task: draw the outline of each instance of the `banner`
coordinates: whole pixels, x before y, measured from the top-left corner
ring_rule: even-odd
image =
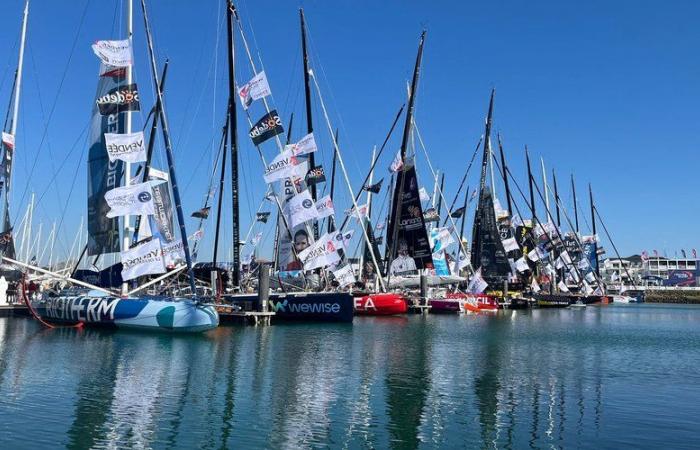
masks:
[[[433,228],[430,232],[430,240],[431,246],[433,253],[436,253],[447,248],[451,244],[456,242],[452,236],[452,234],[448,228]]]
[[[479,268],[473,276],[468,284],[467,291],[471,293],[482,293],[487,288],[488,284],[484,279],[481,274],[481,270]]]
[[[329,194],[320,199],[316,203],[316,207],[318,214],[318,219],[324,218],[330,216],[334,215],[334,207],[333,202]]]
[[[200,209],[201,210],[196,211],[191,214],[191,217],[196,218],[203,219],[207,219],[209,215],[210,211],[210,207],[208,206]]]
[[[306,155],[317,151],[317,147],[313,133],[309,133],[296,143],[294,144],[285,145],[285,151],[289,150],[295,156]]]
[[[104,116],[129,111],[140,111],[140,105],[137,85],[135,83],[113,89],[95,100],[99,109],[99,113]]]
[[[154,214],[153,196],[152,187],[150,181],[129,186],[115,188],[107,192],[104,197],[108,205],[111,209],[107,212],[106,216],[110,218],[127,215],[135,215]]]
[[[383,182],[383,178],[376,183],[372,185],[366,185],[363,187],[363,191],[364,190],[371,193],[379,193]]]
[[[325,174],[324,170],[322,166],[317,166],[317,167],[309,169],[305,177],[305,180],[308,186],[312,186],[326,181]]]
[[[361,221],[362,220],[367,217],[368,211],[368,204],[363,204],[365,205],[358,205],[358,209],[356,210],[354,206],[350,209],[349,210],[345,210],[345,214],[349,216],[353,216],[359,220]]]
[[[440,218],[439,214],[435,208],[428,208],[424,213],[423,218],[424,216],[424,222],[428,223],[431,222],[439,222]]]
[[[318,268],[327,266],[336,263],[340,261],[340,257],[334,244],[333,241],[335,233],[326,233],[310,246],[298,254],[298,256],[302,263],[305,271],[312,270]]]
[[[541,289],[535,278],[533,276],[531,284],[531,288],[534,293],[536,293],[540,292]]]
[[[162,250],[164,262],[166,268],[170,269],[174,268],[179,265],[185,264],[186,260],[182,240],[179,239],[169,243],[161,243]]]
[[[238,94],[244,110],[250,106],[254,100],[260,99],[271,94],[271,91],[264,71],[261,71],[248,82],[239,88],[238,89]]]
[[[419,197],[421,202],[425,202],[430,201],[431,198],[427,191],[424,187],[421,187],[419,190]]]
[[[157,238],[146,243],[141,244],[129,250],[121,252],[122,272],[121,270],[122,279],[126,281],[136,278],[143,275],[154,274],[160,274],[166,271],[160,242]]]
[[[263,234],[262,232],[258,232],[251,240],[251,245],[254,246],[255,246],[261,241]]]
[[[349,285],[353,285],[356,281],[351,265],[346,265],[341,268],[337,269],[332,272],[338,283],[339,283],[340,287],[344,287]]]
[[[144,144],[144,135],[142,131],[128,134],[105,133],[105,143],[110,162],[117,160],[134,163],[139,162],[143,162],[147,160],[147,153]]]
[[[271,213],[269,212],[259,212],[257,213],[256,214],[256,221],[262,222],[263,223],[267,223],[268,220]]]
[[[288,150],[277,155],[268,165],[265,171],[264,177],[265,183],[271,183],[278,180],[297,177],[298,178],[304,177],[308,171],[308,162],[293,155]]]
[[[255,146],[261,144],[270,138],[280,134],[284,132],[281,120],[276,111],[277,110],[273,110],[262,117],[250,130],[249,134]]]
[[[557,286],[558,286],[560,292],[569,292],[569,290],[565,283],[563,281],[559,281]]]
[[[505,251],[508,252],[512,251],[519,250],[519,247],[514,237],[511,237],[506,239],[502,240],[502,243]]]
[[[2,132],[2,142],[5,146],[11,150],[14,150],[15,144],[15,139],[14,135],[10,134],[11,133]]]
[[[132,65],[133,59],[133,55],[130,40],[126,39],[127,40],[103,40],[97,41],[91,46],[94,53],[105,65],[115,67],[126,67]]]
[[[404,165],[403,160],[401,156],[401,152],[399,151],[398,151],[395,157],[390,166],[390,172],[398,172],[403,166]]]
[[[308,190],[306,190],[290,198],[283,208],[283,212],[286,218],[288,226],[292,228],[309,220],[318,218],[318,212]]]
[[[333,242],[336,248],[340,250],[341,249],[348,250],[350,242],[354,234],[355,230],[349,230],[342,233],[340,232],[332,232],[333,236]]]
[[[432,254],[432,258],[434,266],[435,274],[439,276],[446,276],[450,275],[447,263],[446,256],[444,251],[440,251]]]
[[[463,206],[453,211],[450,215],[450,217],[455,218],[461,218],[465,212],[466,210],[467,209]]]
[[[515,261],[515,268],[516,268],[518,272],[523,273],[529,270],[530,269],[524,257],[522,257]]]

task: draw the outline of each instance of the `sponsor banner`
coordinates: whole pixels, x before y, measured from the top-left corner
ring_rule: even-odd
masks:
[[[137,85],[135,83],[113,89],[100,97],[97,98],[96,103],[99,109],[99,113],[104,116],[129,111],[140,111],[140,103]]]
[[[431,198],[427,191],[424,187],[421,187],[419,190],[419,197],[421,202],[425,202],[430,201]]]
[[[155,211],[153,203],[153,192],[151,182],[147,182],[130,186],[120,187],[111,190],[106,193],[104,197],[108,205],[111,209],[107,212],[106,216],[110,218],[127,215],[139,215],[154,214]]]
[[[289,199],[283,209],[283,212],[286,218],[289,227],[292,228],[307,221],[318,218],[318,212],[308,190],[305,190]]]
[[[160,274],[166,272],[160,240],[154,239],[146,243],[141,244],[129,250],[121,252],[122,269],[121,273],[123,281],[130,280],[143,275],[154,274]]]
[[[363,204],[365,205],[358,205],[357,211],[354,207],[348,210],[345,210],[345,214],[349,216],[351,215],[361,221],[362,220],[367,217],[368,212],[369,208],[368,204]]]
[[[340,232],[332,232],[333,236],[333,242],[337,250],[338,249],[349,249],[350,243],[355,231],[353,230],[349,230],[342,233]]]
[[[334,207],[333,202],[329,194],[320,199],[316,203],[316,207],[318,214],[318,219],[324,218],[330,216],[334,215]]]
[[[267,223],[268,220],[271,213],[269,212],[259,212],[257,213],[256,214],[256,221],[262,222],[263,223]]]
[[[287,150],[291,151],[293,155],[297,156],[309,154],[317,151],[317,145],[313,133],[309,133],[297,142],[298,143],[293,144],[285,145],[285,151]]]
[[[341,268],[337,269],[332,272],[341,287],[344,287],[349,285],[353,285],[356,281],[351,265],[346,265]]]
[[[440,218],[439,214],[435,208],[427,208],[425,212],[423,218],[424,216],[424,220],[426,223],[433,222],[439,222]]]
[[[403,159],[402,159],[400,151],[398,151],[396,155],[389,168],[390,172],[398,172],[404,166]]]
[[[484,279],[481,274],[481,269],[478,269],[472,277],[466,290],[471,293],[482,293],[487,288],[488,284]]]
[[[97,41],[92,45],[92,49],[95,54],[105,65],[115,67],[126,67],[132,65],[133,59],[133,54],[131,44],[129,39],[124,40],[103,40]]]
[[[326,181],[325,174],[324,170],[322,166],[318,166],[310,169],[305,176],[305,180],[308,186],[312,186]]]
[[[154,211],[153,217],[148,218],[151,224],[151,228],[158,231],[153,235],[160,237],[161,241],[167,243],[171,242],[175,239],[174,220],[174,210],[168,182],[164,182],[159,179],[152,179],[152,173],[153,169],[151,169],[151,174],[149,174],[150,181],[152,188]]]
[[[298,254],[299,259],[300,259],[305,270],[310,270],[331,265],[340,261],[340,256],[334,243],[334,238],[336,233],[326,233],[310,246]]]
[[[181,239],[177,239],[172,242],[168,243],[161,243],[162,250],[164,262],[166,268],[171,269],[179,265],[185,264],[185,258],[184,247]]]
[[[517,260],[516,260],[514,264],[517,271],[521,273],[523,273],[530,269],[524,257],[522,257]]]
[[[105,133],[105,143],[110,161],[120,160],[133,163],[139,162],[143,162],[147,160],[146,148],[144,144],[144,135],[142,131],[134,133],[123,134],[109,133]]]
[[[366,185],[363,187],[363,191],[364,190],[371,193],[379,193],[381,189],[383,181],[383,178],[376,183],[372,185]]]
[[[435,275],[442,276],[447,276],[450,274],[448,268],[446,256],[444,251],[440,251],[432,254],[433,263],[434,265]]]
[[[264,178],[266,183],[271,183],[275,181],[287,178],[300,178],[305,176],[308,171],[308,161],[298,158],[287,151],[285,151],[277,155],[268,165],[265,171]]]
[[[502,243],[505,251],[508,252],[512,251],[519,250],[519,247],[514,237],[509,237],[509,238],[502,240]]]
[[[14,150],[15,144],[15,136],[9,133],[3,132],[2,133],[2,142],[5,146],[11,150]]]
[[[448,228],[435,228],[430,231],[430,240],[433,253],[436,253],[447,248],[451,244],[456,242],[453,237],[452,234]]]
[[[259,145],[271,138],[284,132],[281,120],[275,109],[262,117],[250,130],[249,135],[255,145]]]
[[[248,82],[239,88],[238,89],[238,94],[241,102],[244,109],[247,109],[251,105],[253,101],[263,98],[271,94],[270,88],[264,71],[261,71]]]
[[[668,275],[668,279],[664,280],[663,283],[664,286],[689,287],[693,287],[697,286],[696,281],[698,276],[700,276],[697,271],[689,270],[669,270]]]
[[[169,180],[169,176],[167,172],[162,171],[152,167],[150,168],[149,169],[149,179],[157,179],[167,181]]]

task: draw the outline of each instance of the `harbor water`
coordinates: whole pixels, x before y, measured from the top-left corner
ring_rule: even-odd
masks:
[[[45,329],[29,318],[0,318],[0,449],[69,448],[515,448],[697,448],[700,433],[700,306],[618,305],[574,310],[503,311],[491,316],[413,316],[355,319],[354,324],[278,324],[266,327],[232,326],[195,336],[85,329]]]

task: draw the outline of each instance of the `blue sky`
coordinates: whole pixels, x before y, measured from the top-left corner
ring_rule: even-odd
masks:
[[[410,78],[421,28],[428,30],[415,116],[435,168],[446,172],[446,197],[451,200],[482,129],[490,88],[497,88],[494,129],[502,133],[511,170],[525,183],[523,146],[527,143],[534,158],[543,157],[548,171],[557,171],[564,203],[572,205],[567,178],[574,172],[580,201],[587,215],[586,183],[592,183],[598,206],[622,254],[658,249],[672,257],[676,251],[700,246],[694,229],[700,215],[695,201],[699,138],[700,65],[697,58],[700,36],[696,22],[700,6],[694,2],[562,2],[558,1],[436,2],[400,1],[267,1],[264,5],[248,0],[237,3],[255,56],[261,58],[272,87],[274,103],[286,123],[294,111],[293,136],[300,137],[305,130],[298,16],[298,7],[304,6],[310,31],[311,57],[334,127],[340,127],[340,144],[355,189],[367,169],[372,145],[380,144],[406,94],[405,83]],[[89,118],[97,80],[98,63],[89,46],[96,39],[123,38],[123,2],[114,0],[57,2],[32,1],[15,171],[14,212],[24,209],[30,190],[43,197],[36,216],[45,226],[65,213],[61,233],[64,247],[69,247],[85,209],[86,175],[86,142],[81,134]],[[186,214],[200,208],[207,189],[226,96],[225,32],[222,1],[150,0],[149,6],[159,59],[171,58],[166,96]],[[247,136],[248,124],[240,124],[243,235],[264,191],[260,162]],[[8,102],[23,0],[7,0],[3,6],[4,25],[0,31],[0,106]],[[136,75],[144,107],[153,101],[140,6],[135,4]],[[323,148],[318,157],[330,172],[331,147],[317,100],[313,103],[315,127]],[[401,142],[397,131],[383,157],[378,176],[388,176],[386,168]],[[238,80],[246,81],[252,75],[238,40]],[[425,159],[419,149],[418,162],[422,185],[433,191]],[[336,209],[349,208],[348,188],[339,184]],[[272,247],[270,226],[256,229],[265,233],[265,249]],[[270,158],[275,150],[270,142],[263,147]],[[263,114],[261,104],[252,106],[255,117]],[[210,249],[211,226],[202,245]],[[469,182],[474,187],[478,171],[471,171]],[[195,221],[187,222],[192,233]]]

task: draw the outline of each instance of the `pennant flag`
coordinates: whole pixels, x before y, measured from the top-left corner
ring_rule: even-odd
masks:
[[[165,172],[152,167],[149,170],[149,178],[152,178],[167,181],[169,180],[169,174]]]
[[[534,277],[532,278],[531,287],[532,291],[536,293],[540,292],[541,289],[535,278]]]
[[[292,228],[309,220],[316,219],[318,216],[318,212],[308,190],[306,190],[296,195],[295,195],[288,200],[283,209],[283,213],[286,218],[288,226]]]
[[[419,198],[421,202],[425,202],[430,201],[430,197],[431,198],[427,191],[424,187],[421,187],[419,190]]]
[[[262,232],[258,232],[251,240],[251,245],[255,246],[261,241],[263,234]]]
[[[249,135],[256,146],[261,144],[270,138],[280,134],[284,132],[281,120],[275,109],[264,115],[250,130]]]
[[[326,233],[310,246],[305,249],[298,254],[299,259],[302,263],[305,271],[312,270],[318,268],[327,266],[336,263],[340,261],[340,257],[334,244],[334,237],[336,233]]]
[[[326,181],[325,174],[324,170],[322,166],[318,166],[310,169],[307,173],[305,177],[306,182],[308,186],[312,186]]]
[[[122,279],[126,281],[136,278],[143,275],[154,274],[160,274],[166,272],[160,240],[158,239],[153,239],[150,241],[139,245],[131,249],[121,252],[122,272],[121,270]]]
[[[309,133],[296,143],[295,144],[285,145],[285,151],[289,150],[294,156],[298,156],[312,153],[317,151],[317,147],[313,133]]]
[[[515,238],[511,237],[504,240],[502,240],[502,243],[505,251],[508,252],[512,251],[519,250],[519,247]]]
[[[271,213],[269,212],[259,212],[257,213],[256,214],[256,221],[262,222],[263,223],[267,223],[268,220]]]
[[[130,40],[126,39],[127,40],[103,40],[97,41],[92,45],[92,49],[95,54],[105,65],[115,67],[126,67],[132,65],[133,55]]]
[[[450,217],[457,219],[462,217],[464,214],[466,210],[466,208],[464,207],[460,207],[452,212],[450,215]]]
[[[569,292],[569,290],[567,286],[563,281],[559,281],[558,286],[560,292]]]
[[[346,265],[341,268],[338,268],[333,271],[332,272],[334,276],[340,285],[340,287],[343,287],[354,284],[356,281],[356,279],[352,269],[351,265]]]
[[[14,150],[15,144],[15,136],[9,133],[3,132],[2,133],[2,143],[8,148],[12,150]]]
[[[251,105],[253,101],[263,98],[271,94],[271,91],[264,71],[262,71],[256,75],[248,82],[239,88],[238,89],[238,94],[244,110],[245,110]]]
[[[320,199],[316,203],[316,207],[318,214],[318,219],[324,218],[330,216],[334,214],[334,207],[333,202],[329,194]]]
[[[161,243],[162,250],[165,267],[170,269],[185,263],[185,258],[184,247],[181,239],[177,239],[172,242],[168,243]]]
[[[471,279],[467,288],[467,291],[471,293],[481,293],[487,288],[488,284],[483,278],[481,274],[481,268],[476,271],[476,272]]]
[[[648,254],[646,250],[644,250],[643,252],[642,250],[641,257],[642,261],[647,261],[649,258]]]
[[[191,217],[203,219],[207,219],[209,215],[210,211],[210,207],[208,206],[206,207],[199,209],[201,210],[196,211],[191,214]]]
[[[363,191],[364,190],[371,193],[379,193],[383,182],[383,178],[376,183],[372,185],[366,185],[363,187]]]
[[[424,218],[424,222],[428,223],[429,222],[439,222],[440,218],[438,213],[436,209],[434,208],[430,208],[426,209],[423,216]]]
[[[396,155],[390,166],[390,172],[397,172],[402,169],[404,164],[402,159],[400,150],[399,150]]]
[[[139,162],[143,162],[147,160],[146,148],[144,144],[144,135],[142,131],[134,133],[121,134],[109,133],[105,133],[105,143],[110,162],[117,160],[134,163]]]
[[[280,179],[297,177],[298,178],[304,177],[308,171],[308,161],[299,159],[291,154],[291,152],[286,151],[277,155],[268,165],[265,171],[264,178],[266,183],[271,183]]]
[[[153,199],[152,182],[146,182],[130,186],[120,187],[107,191],[104,196],[105,200],[110,208],[106,216],[109,218],[128,215],[146,215],[155,213]]]
[[[515,267],[517,271],[523,273],[530,269],[524,257],[522,257],[515,261]]]
[[[140,111],[140,103],[137,85],[135,83],[111,89],[107,94],[100,97],[96,100],[100,115],[104,116],[116,114],[128,111]]]

